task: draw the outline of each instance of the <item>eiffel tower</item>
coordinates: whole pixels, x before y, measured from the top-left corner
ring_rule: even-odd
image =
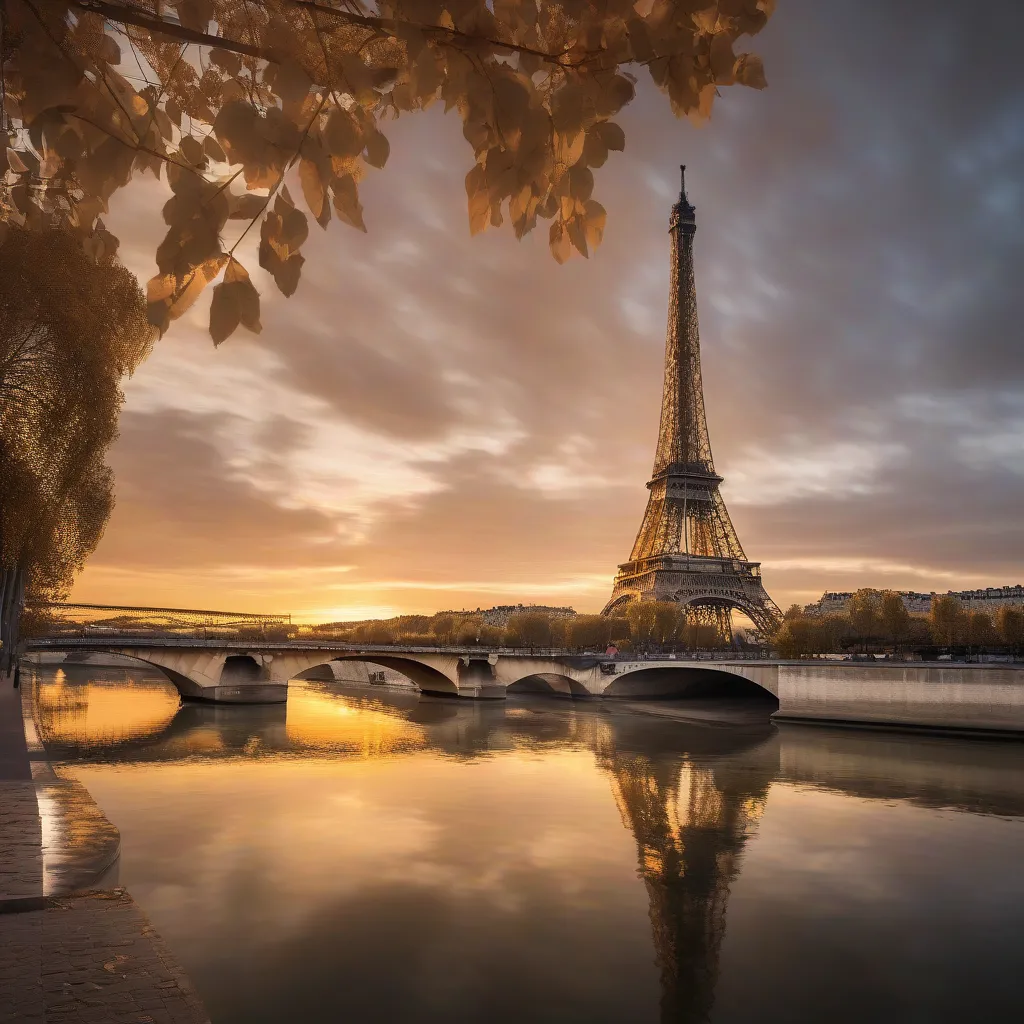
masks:
[[[681,194],[671,213],[671,283],[660,428],[646,512],[628,561],[618,567],[611,598],[604,610],[607,615],[636,600],[673,601],[685,607],[688,623],[713,626],[722,638],[732,640],[732,610],[743,612],[762,636],[773,632],[782,615],[763,587],[759,563],[747,560],[718,487],[723,479],[714,469],[704,407],[693,257],[695,210],[686,197],[684,166]]]

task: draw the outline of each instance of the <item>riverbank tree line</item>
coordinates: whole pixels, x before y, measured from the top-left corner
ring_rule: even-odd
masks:
[[[864,588],[853,594],[845,613],[818,615],[794,605],[787,611],[772,643],[780,657],[797,658],[828,654],[887,654],[928,658],[943,654],[968,657],[984,653],[1004,653],[1016,657],[1024,653],[1024,608],[1008,605],[999,608],[994,615],[986,611],[969,608],[953,595],[936,595],[928,615],[911,614],[907,609],[900,594],[893,591]]]
[[[117,435],[118,416],[123,400],[120,381],[137,367],[148,351],[151,331],[147,322],[144,296],[134,276],[116,260],[115,247],[96,238],[82,242],[66,231],[28,231],[0,222],[0,675],[14,670],[20,637],[47,628],[46,603],[65,598],[75,577],[100,540],[114,502],[113,475],[105,461],[108,448]]]
[[[496,646],[564,649],[603,652],[611,645],[624,652],[667,652],[721,649],[726,644],[714,628],[688,623],[681,607],[671,602],[638,602],[627,606],[622,615],[583,614],[571,615],[529,611],[510,615],[503,627],[487,623],[481,614],[439,613],[435,615],[411,615],[354,623],[339,622],[307,627],[302,631],[305,638],[372,644],[396,644],[412,646]]]

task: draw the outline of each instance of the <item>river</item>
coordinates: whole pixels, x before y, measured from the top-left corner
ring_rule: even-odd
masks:
[[[60,775],[82,781],[122,834],[120,878],[184,965],[216,1024],[338,1022],[651,1024],[899,1021],[904,1023],[1024,1020],[1024,744],[773,724],[760,704],[624,704],[527,697],[479,703],[334,682],[293,682],[286,706],[184,706],[165,680],[138,668],[43,667],[36,669],[33,703],[37,729]]]

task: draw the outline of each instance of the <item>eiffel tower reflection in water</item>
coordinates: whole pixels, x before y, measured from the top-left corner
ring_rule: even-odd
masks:
[[[708,1020],[713,1006],[730,886],[739,873],[743,847],[756,828],[779,763],[774,743],[765,748],[776,756],[767,758],[761,770],[729,772],[729,762],[702,761],[678,750],[631,752],[609,742],[597,745],[597,763],[609,774],[622,821],[636,839],[639,874],[647,889],[654,948],[661,979],[660,1024],[699,1024]]]

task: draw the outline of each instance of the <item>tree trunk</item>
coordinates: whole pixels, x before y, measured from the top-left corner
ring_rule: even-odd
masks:
[[[19,631],[20,620],[24,605],[27,577],[27,572],[21,567],[0,570],[0,674],[9,674],[16,668],[18,657]]]

